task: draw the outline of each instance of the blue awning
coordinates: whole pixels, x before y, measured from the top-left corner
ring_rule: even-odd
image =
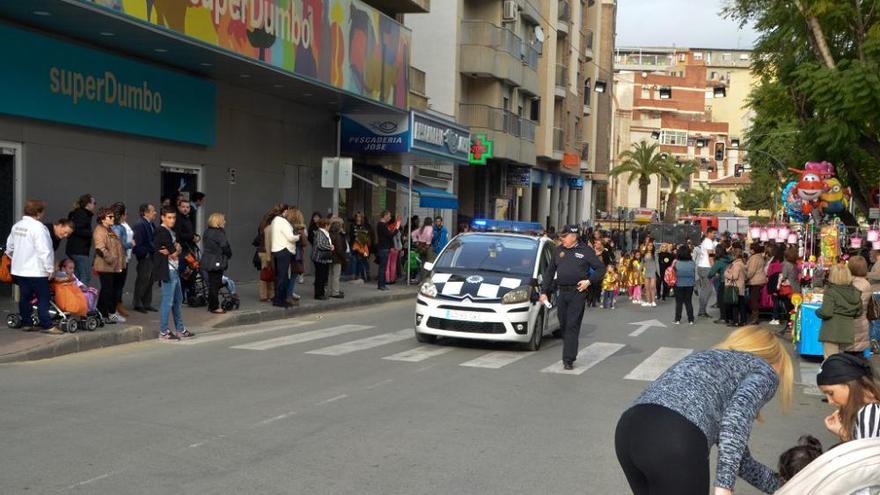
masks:
[[[459,209],[459,204],[458,199],[456,195],[441,189],[432,188],[414,179],[413,184],[413,193],[419,196],[419,207],[439,209]],[[359,165],[355,165],[355,171],[358,173],[367,173],[376,175],[392,181],[404,188],[409,188],[409,178],[397,172],[381,167]]]

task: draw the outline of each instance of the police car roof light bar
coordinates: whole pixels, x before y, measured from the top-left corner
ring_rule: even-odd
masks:
[[[471,226],[474,230],[483,231],[499,232],[520,233],[542,233],[544,229],[543,225],[537,222],[530,222],[484,219],[474,219]]]

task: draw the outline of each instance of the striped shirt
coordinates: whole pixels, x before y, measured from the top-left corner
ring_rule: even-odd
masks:
[[[873,403],[863,406],[857,413],[855,419],[852,436],[853,440],[868,438],[880,438],[880,403]]]

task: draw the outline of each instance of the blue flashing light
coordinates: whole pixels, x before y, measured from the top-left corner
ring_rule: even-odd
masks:
[[[537,222],[528,222],[501,220],[480,219],[476,219],[472,221],[472,229],[479,230],[501,232],[526,233],[538,233],[544,230],[543,225]]]

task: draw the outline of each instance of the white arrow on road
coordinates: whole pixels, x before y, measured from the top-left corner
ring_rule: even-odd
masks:
[[[640,327],[628,335],[631,337],[636,337],[642,334],[648,329],[652,327],[666,327],[668,326],[655,319],[643,321],[630,323],[630,325],[637,325]]]

